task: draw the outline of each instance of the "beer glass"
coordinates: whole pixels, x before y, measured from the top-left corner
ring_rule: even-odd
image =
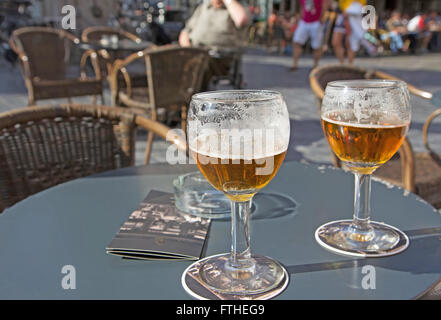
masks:
[[[279,92],[256,90],[232,90],[200,93],[193,96],[188,113],[188,137],[190,153],[195,160],[201,172],[213,187],[223,192],[231,200],[231,233],[232,239],[231,252],[207,258],[199,262],[198,276],[203,285],[220,294],[238,295],[242,298],[251,299],[258,297],[270,298],[281,291],[288,280],[288,276],[284,268],[272,258],[251,254],[249,220],[251,198],[269,183],[276,174],[284,159],[289,144],[290,128],[289,116],[285,101]]]
[[[353,80],[329,82],[326,88],[321,110],[321,119],[324,133],[331,148],[347,169],[354,173],[355,179],[354,212],[352,220],[345,220],[330,222],[317,229],[315,236],[320,245],[332,251],[346,255],[364,257],[388,256],[405,250],[409,244],[408,238],[402,231],[383,223],[370,221],[370,202],[371,174],[379,167],[386,162],[397,152],[405,138],[411,119],[411,113],[409,93],[406,84],[401,81],[377,80]]]

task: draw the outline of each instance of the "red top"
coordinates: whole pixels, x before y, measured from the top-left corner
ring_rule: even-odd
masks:
[[[302,20],[309,23],[311,22],[315,22],[320,20],[323,4],[323,0],[300,0],[300,2],[302,9]]]

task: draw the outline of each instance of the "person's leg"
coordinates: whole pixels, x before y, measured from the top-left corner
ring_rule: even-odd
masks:
[[[323,27],[321,23],[318,21],[311,24],[309,32],[309,36],[311,40],[311,46],[313,50],[314,64],[314,68],[318,66],[322,53],[323,31]]]
[[[267,52],[269,52],[271,51],[271,47],[273,43],[273,28],[268,27],[267,34],[266,48]]]
[[[416,53],[417,45],[417,34],[413,32],[412,33],[408,33],[408,38],[410,41],[410,47],[409,45],[410,51],[413,55],[414,54]]]
[[[403,48],[404,43],[402,38],[400,34],[395,34],[395,41],[398,49],[400,50],[404,49]]]
[[[360,16],[349,16],[348,19],[349,24],[351,29],[351,33],[349,37],[348,56],[348,61],[351,66],[355,60],[356,54],[360,48],[360,44],[364,37],[365,30],[363,29],[362,24],[362,17]]]
[[[344,63],[345,55],[344,57],[345,51],[344,46],[343,41],[344,43],[344,33],[340,32],[335,32],[335,30],[332,36],[332,45],[336,56],[340,62],[341,63],[343,64]]]
[[[423,51],[424,52],[428,51],[428,47],[431,39],[432,37],[432,33],[429,31],[427,31],[423,33],[423,41],[422,45]]]
[[[306,24],[305,22],[301,20],[295,32],[293,39],[294,44],[293,53],[293,64],[291,68],[289,69],[292,71],[296,70],[298,67],[298,61],[302,53],[303,49],[302,47],[305,43],[308,37],[308,33]]]
[[[351,36],[346,37],[346,48],[348,61],[349,65],[353,65],[354,60],[356,55],[356,50],[353,49],[356,48],[355,40],[353,36],[353,34],[349,35]]]
[[[347,51],[348,61],[349,65],[353,65],[354,59],[355,61],[356,53],[356,52],[351,50],[350,46]]]
[[[320,48],[313,50],[314,62],[314,66],[313,66],[314,68],[318,66],[322,53],[322,49]]]
[[[303,49],[301,44],[299,43],[294,43],[293,58],[293,64],[291,68],[292,70],[296,70],[298,67],[298,61],[302,53]]]

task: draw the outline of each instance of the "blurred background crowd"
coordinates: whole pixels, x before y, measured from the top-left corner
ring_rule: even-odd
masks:
[[[290,55],[293,50],[293,38],[302,18],[303,3],[326,3],[325,10],[320,18],[323,26],[318,32],[322,33],[322,51],[326,54],[339,54],[338,44],[342,42],[337,33],[350,33],[351,25],[344,22],[345,9],[353,2],[373,5],[376,10],[376,28],[364,32],[359,53],[373,56],[404,53],[422,53],[441,50],[441,1],[433,0],[368,0],[312,1],[289,0],[249,0],[240,2],[247,11],[251,19],[247,25],[248,45],[260,45],[266,47],[268,51]],[[12,51],[8,50],[7,41],[13,30],[26,26],[60,26],[62,17],[61,9],[64,4],[71,4],[76,8],[77,20],[75,34],[87,27],[101,25],[118,27],[135,34],[141,38],[162,45],[178,41],[179,34],[201,1],[191,0],[97,0],[89,1],[75,0],[0,0],[0,38],[3,57],[11,61],[15,59]],[[302,45],[307,51],[311,49],[310,40]]]
[[[389,1],[396,3],[396,6],[389,6],[377,12],[376,28],[365,31],[361,50],[365,53],[371,55],[405,53],[424,53],[428,51],[439,51],[441,43],[441,1],[435,2],[424,10],[418,11],[415,6],[406,7],[398,6],[399,1]],[[301,18],[300,13],[280,9],[280,5],[276,4],[266,20],[261,17],[259,7],[250,7],[254,22],[250,34],[250,42],[265,43],[270,51],[276,49],[281,54],[289,54],[292,49],[292,40],[296,29]],[[338,28],[338,19],[342,11],[339,1],[331,1],[324,16],[324,50],[331,52],[333,48],[333,35]],[[362,3],[370,3],[370,1],[358,1]],[[423,2],[419,3],[427,5],[429,1]]]

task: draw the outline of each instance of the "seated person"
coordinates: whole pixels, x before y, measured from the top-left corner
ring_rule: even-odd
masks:
[[[441,46],[440,39],[441,41],[441,35],[440,37],[441,29],[441,18],[440,14],[436,11],[432,10],[426,20],[426,23],[428,31],[431,32],[431,39],[429,43],[429,49],[435,51],[439,50]]]
[[[237,0],[212,0],[205,1],[197,7],[191,18],[187,22],[185,27],[180,34],[179,39],[179,44],[184,47],[188,46],[205,47],[239,47],[243,45],[246,38],[247,27],[250,19],[247,11]]]
[[[386,26],[388,33],[382,34],[382,40],[390,39],[390,48],[392,52],[396,53],[400,51],[405,51],[402,35],[407,33],[406,26],[402,24],[401,14],[397,11],[394,11],[391,16],[386,22]]]
[[[249,15],[246,9],[236,0],[210,0],[204,2],[198,6],[192,16],[187,22],[185,27],[181,32],[179,38],[179,44],[184,47],[192,46],[196,47],[217,48],[239,48],[243,46],[247,38],[247,27],[250,21]],[[208,83],[212,75],[223,74],[230,69],[232,58],[226,58],[224,59],[210,59],[210,66],[203,82],[203,90],[207,89]]]
[[[411,38],[412,44],[412,50],[415,51],[417,46],[417,40],[420,39],[422,40],[421,49],[422,47],[422,52],[426,52],[429,43],[431,39],[432,34],[427,28],[426,19],[428,15],[424,14],[418,14],[409,21],[407,25],[408,34]]]

